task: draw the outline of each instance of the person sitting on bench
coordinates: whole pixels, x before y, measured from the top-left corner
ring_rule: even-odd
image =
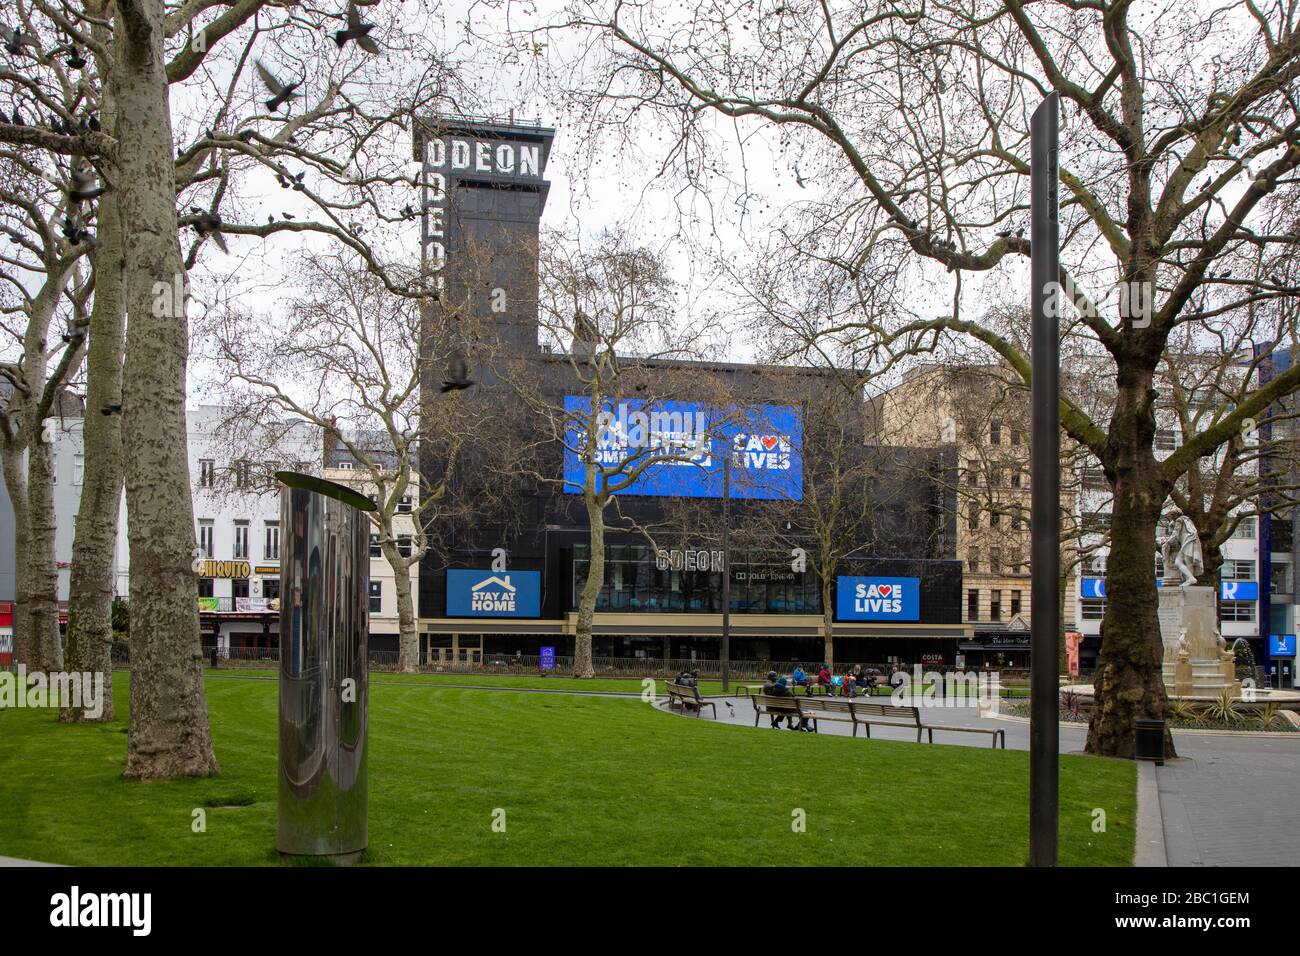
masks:
[[[778,697],[793,697],[784,677],[778,677],[775,671],[769,671],[768,679],[763,688],[763,694]],[[790,730],[811,731],[808,718],[797,718],[796,713],[786,714],[787,725]],[[772,729],[778,729],[783,715],[775,714],[771,715],[771,725]]]
[[[823,693],[827,695],[832,694],[832,675],[827,665],[823,663],[820,668],[817,677],[818,682],[823,688]]]
[[[809,686],[809,677],[799,664],[796,664],[790,681],[796,686],[804,687],[806,695],[811,696],[811,690]]]

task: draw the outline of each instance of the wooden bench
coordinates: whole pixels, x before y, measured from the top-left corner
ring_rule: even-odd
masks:
[[[917,706],[875,703],[864,700],[853,700],[848,702],[852,707],[855,737],[858,724],[866,726],[866,735],[869,739],[871,725],[903,727],[916,730],[917,742],[921,742],[923,731],[927,734],[929,743],[933,743],[934,730],[990,734],[992,738],[992,746],[996,749],[1000,745],[1005,750],[1005,729],[993,728],[922,723],[920,710]]]
[[[697,717],[702,717],[702,707],[707,706],[712,709],[714,719],[716,719],[716,704],[701,697],[697,686],[684,685],[672,682],[666,682],[669,707],[679,706],[685,712],[693,708]]]
[[[857,722],[854,716],[852,700],[832,697],[803,697],[795,699],[801,716],[811,721],[815,733],[819,720],[850,722],[854,724],[854,735],[856,735]]]
[[[755,709],[755,726],[759,726],[760,718],[765,714],[776,717],[785,716],[802,717],[799,706],[799,702],[794,696],[776,696],[761,694],[753,694],[749,697]]]

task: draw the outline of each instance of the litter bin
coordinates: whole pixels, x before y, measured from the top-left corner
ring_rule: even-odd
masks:
[[[368,604],[369,520],[365,512],[374,510],[374,504],[353,489],[315,477],[288,472],[275,473],[281,484],[281,581],[277,849],[282,853],[331,858],[338,862],[354,861],[367,846]]]
[[[1158,765],[1163,765],[1164,759],[1164,747],[1165,721],[1152,719],[1136,719],[1135,724],[1135,755],[1137,759],[1154,761]]]

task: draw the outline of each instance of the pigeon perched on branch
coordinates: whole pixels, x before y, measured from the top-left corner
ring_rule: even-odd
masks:
[[[69,198],[75,203],[91,200],[99,197],[106,191],[105,187],[96,185],[97,179],[97,173],[93,166],[87,163],[80,163],[71,170],[71,188],[69,192]]]
[[[0,38],[4,43],[5,49],[12,55],[20,54],[22,46],[28,46],[39,52],[39,46],[33,34],[25,32],[21,26],[12,28],[0,23]]]
[[[74,248],[84,242],[92,248],[98,245],[98,241],[92,233],[85,228],[81,215],[77,213],[72,215],[65,215],[62,223],[61,232]]]
[[[199,218],[191,225],[195,232],[201,237],[211,236],[218,247],[223,253],[229,253],[224,237],[221,232],[223,223],[219,216],[198,207],[191,207],[190,211]]]

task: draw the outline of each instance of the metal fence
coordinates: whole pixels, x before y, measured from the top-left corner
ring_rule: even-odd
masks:
[[[565,677],[573,672],[573,656],[555,655],[553,669],[543,670],[541,657],[536,655],[487,655],[480,659],[459,661],[424,659],[417,669],[423,673],[528,675],[551,674]],[[608,657],[594,657],[593,668],[596,676],[618,678],[672,678],[687,670],[695,672],[700,679],[716,680],[721,678],[721,662],[717,660]],[[821,661],[732,660],[729,669],[730,680],[740,682],[762,682],[770,670],[788,676],[798,666],[814,678]],[[279,648],[236,647],[219,651],[218,667],[274,667],[279,661]],[[398,667],[398,652],[371,650],[369,656],[371,670],[392,671]],[[857,663],[864,671],[874,669],[886,680],[892,666],[886,662],[854,661],[835,665],[832,672],[843,675]],[[1027,672],[1001,668],[998,672],[1003,687],[1013,687],[1027,679]],[[923,667],[925,673],[969,673],[969,669],[946,667]],[[210,659],[213,647],[211,641],[203,644],[204,660]],[[913,675],[912,668],[907,668],[908,677]]]

